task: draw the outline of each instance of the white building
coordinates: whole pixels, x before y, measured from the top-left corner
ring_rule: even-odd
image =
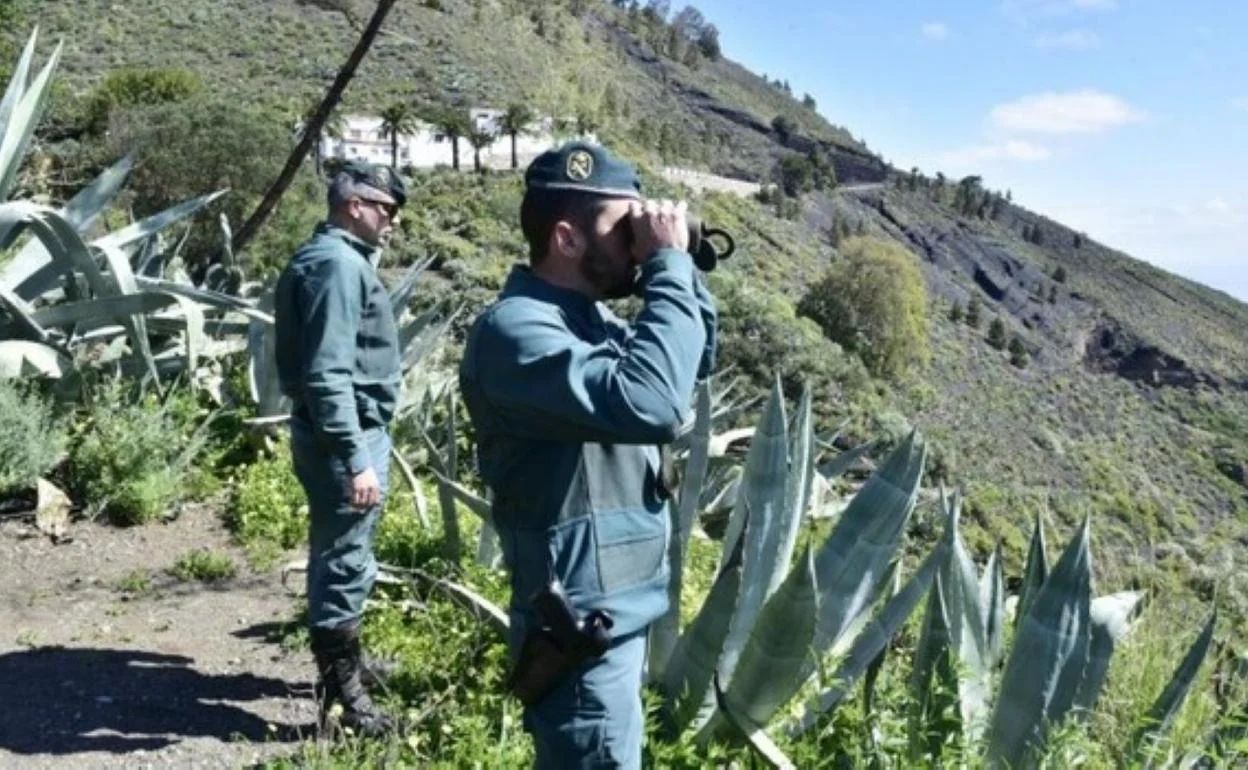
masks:
[[[389,136],[382,130],[383,121],[380,117],[368,115],[348,115],[344,118],[341,138],[322,134],[320,148],[322,158],[360,159],[369,162],[389,164],[391,160],[391,144]],[[415,121],[416,131],[411,134],[399,134],[397,144],[397,165],[424,168],[453,165],[452,142],[433,126],[422,121]],[[488,130],[496,136],[495,140],[480,152],[483,167],[498,169],[511,168],[511,137],[500,133],[498,126],[503,110],[475,108],[469,111],[469,116],[478,129]],[[556,143],[551,118],[543,118],[533,123],[529,133],[520,134],[516,139],[519,166],[523,168],[535,157]],[[460,169],[473,169],[473,148],[465,136],[459,142]]]

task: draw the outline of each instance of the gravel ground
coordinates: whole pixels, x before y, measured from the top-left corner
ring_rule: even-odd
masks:
[[[0,522],[0,768],[238,767],[289,751],[313,729],[312,668],[307,651],[286,651],[279,642],[283,624],[295,617],[296,601],[281,587],[277,572],[253,573],[210,509],[189,508],[173,522],[125,529],[85,522],[71,524],[69,542],[54,544],[29,524],[11,519]],[[239,575],[218,585],[179,582],[164,571],[183,554],[198,547],[231,554]],[[137,568],[148,571],[151,586],[131,596],[118,584]]]

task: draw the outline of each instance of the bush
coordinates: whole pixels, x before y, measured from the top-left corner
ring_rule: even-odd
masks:
[[[858,354],[871,372],[880,377],[896,379],[925,364],[929,358],[927,304],[925,288],[917,263],[909,252],[896,243],[868,237],[854,237],[844,242],[841,249],[843,258],[832,265],[821,279],[813,285],[799,303],[798,312],[818,323],[828,337],[847,350]]]
[[[293,548],[306,540],[308,523],[305,494],[293,471],[288,444],[284,439],[273,454],[264,456],[244,469],[235,489],[231,503],[225,514],[226,521],[240,543],[247,549],[249,557],[261,567],[273,563],[283,550]]]
[[[228,555],[204,549],[197,549],[182,555],[167,572],[173,576],[185,582],[196,581],[206,583],[215,583],[230,579],[236,574],[237,567]]]
[[[59,461],[65,449],[67,436],[64,424],[54,416],[51,404],[33,391],[23,388],[14,381],[0,379],[0,496],[34,486],[37,479],[50,471]]]
[[[797,393],[804,382],[821,396],[816,402],[817,408],[844,403],[841,394],[864,388],[870,378],[861,363],[823,336],[816,324],[797,315],[792,304],[782,295],[751,284],[728,272],[718,272],[711,274],[711,288],[716,297],[719,319],[717,371],[731,368],[749,377],[755,387],[765,390],[778,373],[787,392]]]
[[[1028,364],[1030,359],[1028,351],[1018,335],[1011,337],[1008,347],[1008,351],[1010,356],[1010,363],[1019,368],[1025,368]]]
[[[133,69],[128,68],[110,71],[96,87],[87,100],[84,116],[87,130],[96,134],[102,133],[108,126],[110,116],[114,110],[165,104],[186,100],[202,90],[202,82],[193,71],[175,68]]]
[[[188,392],[177,393],[162,403],[152,394],[135,396],[121,381],[104,384],[90,393],[89,408],[75,431],[77,435],[70,454],[71,483],[88,505],[102,509],[115,524],[126,525],[145,523],[169,514],[171,507],[183,496],[189,458],[182,456],[190,445],[194,431],[193,420],[199,409]]]
[[[988,343],[993,347],[999,350],[1004,350],[1007,346],[1007,335],[1004,323],[1000,317],[995,317],[988,327],[987,339]]]
[[[231,100],[201,97],[176,103],[114,111],[109,146],[118,155],[136,148],[138,160],[128,188],[134,193],[135,215],[147,216],[176,203],[227,187],[231,192],[215,204],[236,229],[277,174],[291,146],[291,134],[278,117]],[[222,238],[216,216],[200,216],[181,255],[193,267],[204,267],[220,254]]]

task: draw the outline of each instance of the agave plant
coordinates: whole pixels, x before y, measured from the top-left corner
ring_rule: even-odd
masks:
[[[896,449],[855,495],[823,543],[806,545],[794,560],[803,522],[808,518],[818,470],[809,392],[802,397],[791,431],[778,383],[772,390],[759,425],[753,432],[735,503],[724,538],[724,554],[719,572],[701,609],[678,637],[670,640],[680,614],[679,595],[675,590],[669,617],[655,625],[650,674],[663,697],[666,726],[672,735],[692,730],[699,741],[737,738],[743,731],[762,741],[761,729],[812,677],[823,654],[864,634],[869,609],[888,582],[906,524],[915,504],[925,456],[923,441],[914,433]],[[710,443],[710,401],[705,386],[697,398],[697,414],[677,510],[675,545],[670,554],[674,574],[680,575]]]
[[[36,75],[31,75],[38,33],[32,33],[19,58],[0,105],[0,247],[0,251],[26,239],[0,270],[0,305],[7,317],[0,348],[5,370],[58,375],[87,344],[103,349],[105,356],[128,352],[132,370],[154,378],[174,370],[193,369],[200,357],[240,348],[239,344],[219,344],[220,337],[246,327],[251,319],[271,324],[271,318],[248,301],[192,285],[188,279],[166,278],[151,266],[159,263],[153,247],[160,232],[197,212],[224,193],[216,192],[181,204],[119,230],[88,240],[86,234],[117,194],[133,166],[125,157],[58,209],[23,200],[9,200],[18,180],[18,172],[45,104],[60,51],[59,45]],[[177,341],[163,349],[153,349],[153,335],[177,335]]]

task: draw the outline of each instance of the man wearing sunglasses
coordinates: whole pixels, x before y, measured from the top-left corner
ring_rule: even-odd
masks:
[[[323,723],[335,703],[343,708],[338,723],[358,734],[377,735],[393,729],[393,721],[373,704],[364,687],[375,676],[363,660],[359,635],[363,605],[378,572],[372,549],[375,528],[387,489],[390,443],[387,427],[395,408],[400,382],[400,356],[394,318],[388,293],[376,274],[377,259],[398,220],[398,211],[406,199],[405,183],[388,167],[352,161],[345,164],[328,186],[328,217],[292,257],[275,289],[276,353],[281,390],[292,400],[291,441],[294,469],[308,497],[310,517],[307,586],[311,642],[318,670]]]

